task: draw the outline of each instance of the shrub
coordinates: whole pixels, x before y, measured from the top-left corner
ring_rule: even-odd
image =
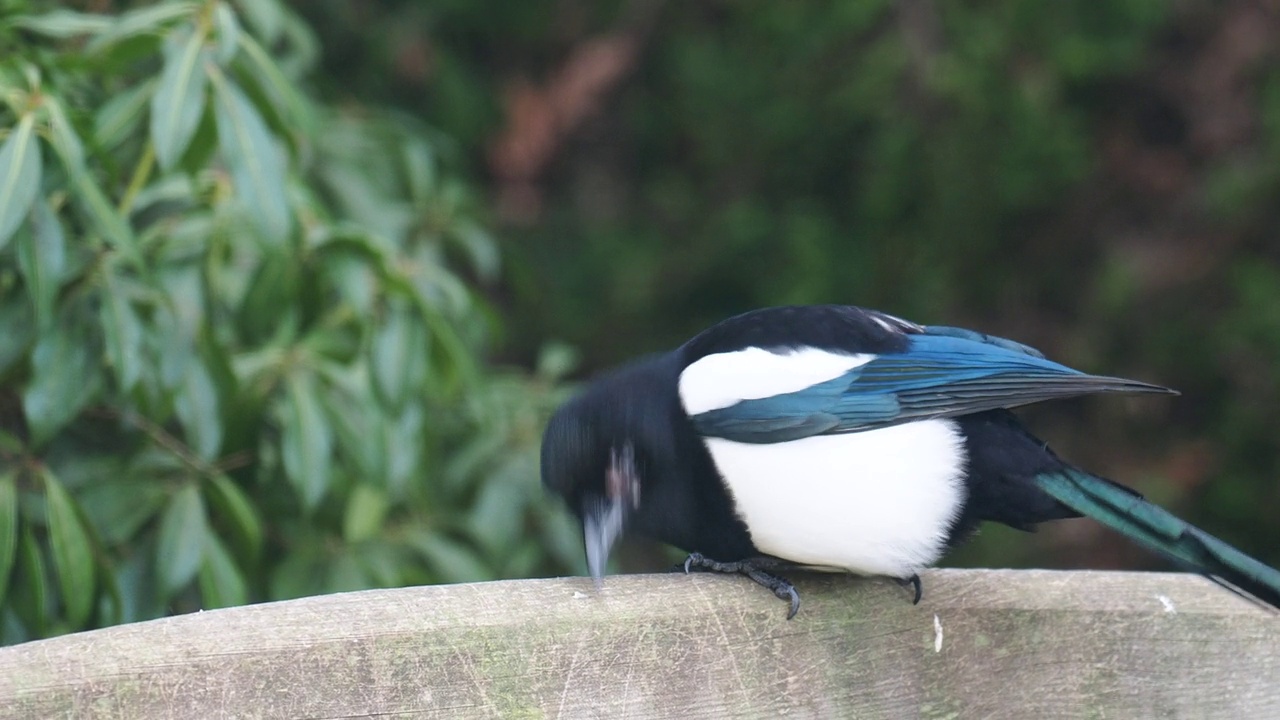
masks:
[[[536,444],[544,412],[560,395],[555,379],[569,366],[564,350],[549,352],[538,375],[491,370],[481,360],[495,326],[475,289],[497,269],[498,255],[469,188],[450,162],[449,141],[414,119],[376,108],[326,106],[304,89],[318,50],[308,26],[276,0],[158,2],[111,17],[9,1],[1,29],[0,94],[0,369],[0,639],[9,642],[177,612],[329,591],[534,574],[579,563],[576,533],[564,515],[548,512],[536,481]]]

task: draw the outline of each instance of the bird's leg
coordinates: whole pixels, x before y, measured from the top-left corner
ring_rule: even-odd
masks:
[[[731,574],[743,574],[771,591],[780,599],[789,601],[790,605],[787,620],[791,619],[797,614],[800,604],[799,596],[793,585],[787,580],[779,576],[772,574],[771,570],[780,564],[767,558],[756,558],[731,562],[720,562],[707,558],[699,553],[691,553],[685,561],[683,570],[687,573],[694,569],[712,572]]]
[[[909,578],[893,578],[902,587],[912,586],[914,589],[913,605],[918,605],[922,597],[922,584],[918,574],[913,573]]]

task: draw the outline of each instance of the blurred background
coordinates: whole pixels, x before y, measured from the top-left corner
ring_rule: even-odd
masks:
[[[593,373],[641,353],[668,348],[723,317],[763,305],[829,302],[863,304],[926,323],[961,325],[1025,342],[1076,368],[1175,386],[1182,397],[1080,399],[1031,408],[1021,414],[1065,457],[1122,482],[1273,565],[1280,564],[1280,241],[1280,4],[1271,0],[939,3],[923,0],[759,4],[706,0],[409,1],[367,0],[149,2],[0,0],[0,641],[8,642],[198,609],[362,588],[583,572],[578,527],[538,487],[537,447],[545,415]],[[1166,568],[1160,561],[1088,521],[1066,521],[1031,536],[992,526],[946,563],[965,566]],[[621,570],[656,570],[671,562],[665,551],[637,543],[622,557]]]

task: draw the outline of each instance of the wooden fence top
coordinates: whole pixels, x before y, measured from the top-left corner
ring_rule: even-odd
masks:
[[[0,648],[0,718],[338,718],[365,717],[513,718],[703,718],[754,717],[823,718],[1280,718],[1280,614],[1244,601],[1195,576],[1155,573],[936,570],[923,575],[925,599],[912,607],[907,591],[888,581],[817,575],[795,576],[804,604],[795,620],[785,621],[785,604],[744,578],[679,574],[609,577],[602,592],[582,578],[511,581],[347,593],[198,613]]]

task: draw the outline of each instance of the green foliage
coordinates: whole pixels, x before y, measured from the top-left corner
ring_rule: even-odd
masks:
[[[117,15],[91,15],[36,2],[8,2],[0,30],[0,229],[0,639],[8,642],[169,613],[340,589],[525,575],[575,566],[578,552],[571,522],[550,510],[537,485],[536,450],[542,419],[561,394],[555,379],[568,368],[553,363],[536,375],[487,371],[479,360],[493,328],[474,286],[497,271],[497,255],[468,187],[450,166],[448,141],[412,119],[374,108],[325,107],[303,90],[317,48],[308,26],[277,0],[150,3]]]

